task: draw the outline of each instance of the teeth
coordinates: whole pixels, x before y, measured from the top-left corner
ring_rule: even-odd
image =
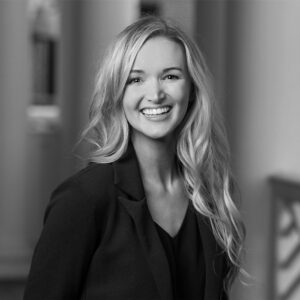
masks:
[[[170,107],[162,107],[160,108],[146,108],[142,110],[142,113],[146,115],[158,115],[166,113],[170,110]]]

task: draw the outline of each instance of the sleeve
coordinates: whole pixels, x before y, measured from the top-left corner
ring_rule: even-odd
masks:
[[[84,194],[79,185],[73,184],[62,185],[54,192],[46,211],[43,229],[33,255],[31,266],[24,294],[24,300],[75,300],[80,298],[81,288],[97,243],[97,235],[95,221],[95,209],[92,200],[89,196]]]

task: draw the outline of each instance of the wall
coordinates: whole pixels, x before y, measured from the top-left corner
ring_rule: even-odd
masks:
[[[169,18],[177,22],[184,31],[192,36],[194,34],[195,22],[195,7],[197,0],[184,0],[186,1],[178,0],[165,0],[157,2],[160,3],[161,7],[161,12],[163,17]]]
[[[229,132],[233,153],[232,159],[235,172],[240,185],[243,199],[243,215],[248,230],[246,245],[246,269],[253,277],[248,287],[237,282],[233,299],[254,300],[267,300],[269,285],[268,272],[270,252],[269,244],[270,240],[270,213],[272,201],[267,180],[270,175],[283,172],[295,174],[300,173],[300,124],[299,120],[300,110],[300,89],[299,85],[300,71],[299,55],[300,51],[300,3],[296,1],[229,1],[227,5],[228,25],[226,83],[226,109]]]
[[[1,41],[0,54],[0,172],[0,279],[26,273],[26,260],[29,254],[29,250],[26,246],[24,226],[25,222],[24,210],[27,205],[25,201],[26,189],[26,184],[25,179],[29,171],[26,168],[27,122],[26,109],[30,100],[30,94],[31,82],[29,74],[30,70],[29,60],[30,56],[27,18],[26,11],[26,2],[20,1],[11,1],[5,0],[0,2],[0,37]]]
[[[195,16],[194,17],[195,21],[194,30],[194,36],[200,48],[203,53],[213,77],[213,81],[215,86],[215,93],[221,107],[223,108],[225,95],[225,77],[226,43],[227,34],[226,29],[226,23],[227,19],[226,10],[226,1],[218,1],[203,0],[194,2],[196,5],[194,9]]]
[[[0,7],[0,124],[0,299],[10,300],[15,299],[21,299],[24,278],[27,272],[29,264],[28,258],[31,253],[26,241],[26,218],[24,211],[27,205],[26,200],[26,183],[25,179],[29,171],[26,164],[26,157],[27,135],[28,131],[26,109],[30,100],[31,79],[28,75],[30,71],[30,55],[27,18],[26,11],[26,1],[20,1],[0,0]]]

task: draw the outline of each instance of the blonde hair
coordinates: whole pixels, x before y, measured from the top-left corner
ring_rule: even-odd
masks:
[[[122,100],[127,80],[137,54],[146,41],[155,36],[164,36],[182,45],[185,51],[188,70],[192,81],[191,102],[187,113],[180,127],[177,142],[177,157],[183,176],[187,193],[197,211],[209,219],[214,236],[221,247],[227,255],[229,270],[225,281],[227,290],[241,268],[241,259],[245,232],[238,208],[233,198],[231,189],[233,184],[229,163],[230,159],[226,134],[222,119],[217,108],[211,86],[210,74],[202,54],[196,44],[179,28],[169,21],[149,16],[140,19],[123,30],[109,49],[97,76],[95,90],[89,116],[89,123],[82,135],[82,139],[86,140],[92,144],[94,148],[90,155],[90,159],[99,163],[107,163],[115,161],[123,155],[127,148],[129,137],[129,127],[122,108]]]

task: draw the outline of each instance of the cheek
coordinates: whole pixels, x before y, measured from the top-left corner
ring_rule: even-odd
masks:
[[[128,122],[129,112],[128,105],[126,101],[125,102],[125,98],[123,98],[123,104],[122,105],[124,114]]]
[[[128,111],[134,110],[138,109],[139,100],[138,102],[139,96],[137,92],[132,90],[127,90],[129,91],[126,91],[123,97],[123,107],[125,111],[125,109]]]
[[[132,98],[129,92],[126,91],[124,94],[123,98],[122,103],[123,108],[126,113],[129,111],[132,105],[132,103],[131,98]]]
[[[135,117],[136,119],[137,110],[134,102],[129,95],[127,95],[123,97],[123,110],[128,123],[129,123],[131,126],[134,121]]]
[[[189,101],[190,91],[190,85],[186,83],[183,83],[176,86],[173,86],[173,89],[169,91],[178,102],[187,102]]]
[[[130,109],[129,110],[127,106],[123,106],[124,114],[127,121],[127,122],[131,123],[130,122],[132,118],[132,116],[131,118],[132,113]]]
[[[187,109],[187,108],[189,105],[190,99],[190,95],[189,90],[182,91],[182,89],[180,94],[178,94],[178,98],[177,99],[178,103],[182,108],[183,109]]]

